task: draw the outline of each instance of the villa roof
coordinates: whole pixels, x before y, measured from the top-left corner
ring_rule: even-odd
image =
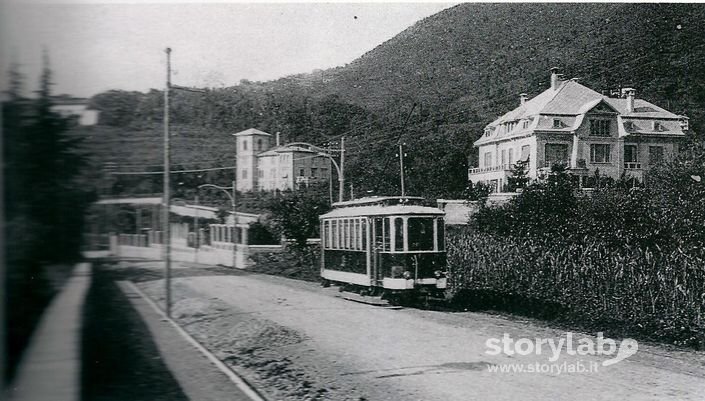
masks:
[[[535,130],[562,131],[569,132],[577,128],[582,122],[582,116],[599,104],[604,102],[607,108],[613,110],[624,119],[644,119],[677,120],[681,117],[643,99],[634,99],[634,110],[629,112],[627,108],[627,98],[612,98],[603,95],[573,80],[561,81],[556,89],[550,88],[516,108],[506,113],[485,127],[491,131],[490,136],[484,135],[475,142],[476,146],[486,143],[504,139],[526,136],[532,134]],[[508,132],[503,129],[498,129],[502,124],[521,121],[519,120],[529,120],[527,128],[518,126]],[[552,127],[552,118],[546,116],[566,117],[561,127]],[[683,134],[678,128],[671,133]],[[668,132],[659,132],[663,134]]]

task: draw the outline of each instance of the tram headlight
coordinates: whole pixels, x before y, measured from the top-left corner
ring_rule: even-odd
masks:
[[[403,278],[408,280],[412,278],[412,276],[411,272],[407,271],[404,271],[402,275]]]

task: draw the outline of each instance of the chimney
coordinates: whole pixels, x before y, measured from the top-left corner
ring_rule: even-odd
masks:
[[[275,146],[278,147],[280,146],[280,132],[277,131],[275,134]]]
[[[622,91],[623,96],[625,97],[627,101],[626,104],[627,112],[630,113],[634,112],[634,102],[635,94],[636,90],[632,88],[623,88]]]
[[[520,105],[524,105],[526,103],[528,96],[526,93],[522,93],[518,96],[520,96]]]
[[[550,69],[551,73],[551,89],[556,90],[557,90],[558,87],[560,82],[559,81],[559,75],[558,73],[559,69],[558,67],[554,67]]]

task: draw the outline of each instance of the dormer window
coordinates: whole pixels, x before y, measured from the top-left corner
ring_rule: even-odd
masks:
[[[529,127],[530,121],[528,120],[524,120],[522,124],[522,128],[524,129],[528,129]]]
[[[665,127],[661,122],[657,121],[653,121],[653,131],[657,132],[664,131],[665,129]]]
[[[590,120],[590,136],[610,137],[610,120],[600,119]]]
[[[555,129],[559,129],[563,127],[562,121],[559,119],[553,119],[553,128]]]

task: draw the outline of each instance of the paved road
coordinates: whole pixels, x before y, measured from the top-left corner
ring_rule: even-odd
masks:
[[[490,372],[488,367],[503,366],[514,363],[523,366],[548,363],[547,355],[487,355],[486,341],[490,338],[501,338],[506,333],[515,339],[564,338],[565,332],[544,327],[533,322],[478,313],[447,313],[412,309],[392,310],[341,300],[334,289],[323,289],[314,284],[261,275],[176,278],[174,315],[184,328],[219,357],[273,399],[440,400],[705,400],[705,353],[670,350],[666,347],[641,345],[637,354],[612,366],[602,366],[605,356],[567,356],[564,352],[555,364],[597,364],[599,371],[590,373],[513,373]],[[162,295],[163,282],[158,280],[139,283],[140,288],[158,301]]]

